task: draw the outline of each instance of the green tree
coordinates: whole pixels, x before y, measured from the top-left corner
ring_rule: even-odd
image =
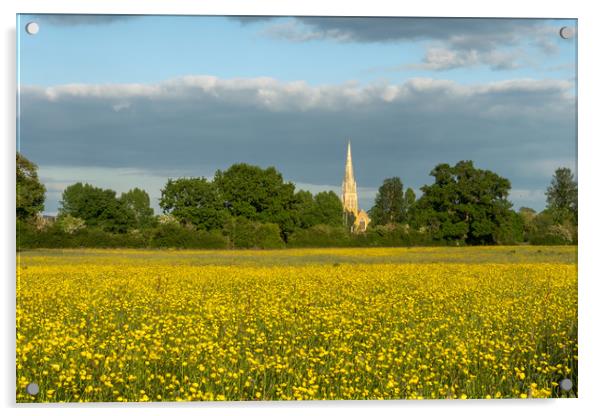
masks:
[[[508,215],[504,217],[499,225],[494,232],[493,241],[498,244],[515,244],[526,240],[524,218],[518,213],[510,209]]]
[[[315,202],[314,198],[311,192],[306,190],[300,190],[295,193],[295,199],[294,208],[297,212],[298,218],[298,227],[305,229],[311,227],[314,225],[319,223],[316,217],[316,213]]]
[[[410,223],[412,220],[411,216],[416,202],[416,195],[412,188],[407,188],[406,193],[405,191],[404,201],[405,217],[404,222]]]
[[[82,219],[74,217],[68,214],[60,216],[56,223],[59,229],[68,234],[73,234],[78,231],[85,228],[85,221]]]
[[[318,193],[314,196],[308,191],[301,191],[295,193],[296,203],[296,208],[298,215],[299,226],[304,229],[312,227],[319,224],[324,224],[334,226],[343,226],[344,222],[343,207],[340,198],[332,191]]]
[[[523,239],[527,242],[535,230],[535,219],[537,215],[536,211],[534,209],[527,207],[521,207],[518,211],[518,215],[521,217],[523,226]]]
[[[490,171],[475,168],[472,161],[461,161],[452,167],[447,164],[439,164],[429,174],[435,178],[435,182],[431,185],[426,185],[421,188],[423,193],[421,197],[416,203],[413,212],[416,227],[426,227],[434,238],[442,240],[465,242],[471,244],[489,244],[499,242],[495,237],[500,233],[500,229],[515,221],[512,215],[511,204],[507,199],[511,186],[510,181]]]
[[[16,157],[16,219],[24,221],[31,220],[44,209],[45,189],[44,185],[39,181],[37,173],[37,166],[22,155],[17,152]]]
[[[173,215],[183,225],[192,225],[198,229],[209,230],[222,228],[228,217],[228,212],[224,200],[220,195],[217,188],[214,183],[209,181],[205,178],[181,178],[176,180],[170,179],[161,191],[162,195],[159,204],[164,213]]]
[[[352,231],[354,225],[356,220],[356,216],[353,212],[344,210],[343,217],[344,228],[349,231]]]
[[[278,224],[285,238],[291,233],[299,221],[298,213],[295,209],[296,203],[294,184],[284,181],[282,176],[273,166],[265,169],[243,163],[233,165],[225,171],[216,171],[214,180],[220,194],[228,204],[231,212],[235,216],[243,217],[253,221]]]
[[[87,226],[95,227],[99,227],[109,232],[125,232],[130,229],[135,225],[134,214],[123,202],[116,197],[116,193],[112,190],[95,187],[89,184],[77,183],[66,188],[63,192],[59,210],[59,216],[68,215],[84,220]]]
[[[323,224],[335,227],[339,227],[344,225],[344,209],[341,200],[337,194],[332,191],[320,192],[315,196],[315,205],[317,221],[319,221],[315,224]]]
[[[547,197],[547,208],[553,215],[555,222],[560,223],[567,219],[577,225],[578,211],[578,187],[570,168],[558,168],[555,173],[550,186],[547,189],[546,195]]]
[[[392,177],[384,180],[377,193],[375,200],[375,204],[369,212],[372,222],[374,226],[405,222],[406,216],[406,202],[402,183],[399,177]]]
[[[154,211],[150,206],[150,199],[147,192],[139,188],[135,188],[127,192],[121,194],[120,199],[127,209],[131,210],[134,216],[135,226],[136,229],[145,228],[153,225],[154,221]]]
[[[549,209],[545,209],[534,217],[531,230],[528,236],[529,241],[533,244],[541,244],[552,245],[577,243],[577,227],[570,219],[566,219],[562,222],[558,221],[557,213]]]

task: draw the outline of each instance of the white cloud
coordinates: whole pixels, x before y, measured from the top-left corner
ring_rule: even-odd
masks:
[[[131,107],[131,103],[127,102],[121,102],[114,104],[112,107],[115,112],[117,112],[128,109]]]
[[[467,105],[489,95],[489,102],[483,108],[479,101],[481,111],[493,110],[489,115],[500,115],[500,108],[494,96],[511,93],[554,94],[562,98],[553,102],[538,102],[537,108],[568,105],[573,99],[573,83],[562,80],[545,80],[523,79],[493,82],[484,84],[464,85],[452,81],[427,78],[412,78],[401,84],[375,83],[364,85],[354,82],[339,84],[313,86],[303,81],[282,82],[272,78],[222,79],[211,76],[199,75],[181,77],[154,84],[72,84],[48,87],[22,86],[22,94],[53,102],[82,99],[112,100],[111,108],[117,112],[132,107],[132,99],[161,100],[180,100],[187,99],[200,102],[234,104],[258,107],[271,111],[299,111],[322,110],[335,111],[393,103],[419,105],[428,103],[429,108],[438,103],[446,105],[455,101],[461,101]],[[444,54],[432,61],[434,65],[450,65],[455,58]],[[531,106],[532,102],[512,102],[513,110]],[[430,97],[428,102],[420,100],[426,96]]]
[[[432,70],[439,71],[458,68],[473,67],[483,65],[495,70],[500,70],[515,69],[521,66],[517,61],[523,54],[516,51],[511,52],[498,50],[482,51],[475,49],[453,49],[446,47],[431,47],[426,50],[422,63],[405,65],[399,68]]]

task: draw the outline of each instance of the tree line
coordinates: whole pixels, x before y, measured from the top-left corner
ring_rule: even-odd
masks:
[[[420,197],[410,188],[405,189],[400,177],[386,178],[378,190],[374,206],[368,211],[372,220],[367,232],[354,234],[347,225],[352,221],[344,211],[339,197],[333,191],[314,194],[304,190],[296,190],[293,183],[284,181],[282,174],[273,167],[263,168],[243,163],[234,164],[224,171],[217,170],[212,180],[200,177],[169,179],[162,189],[159,203],[162,213],[156,216],[146,191],[136,188],[118,195],[115,191],[81,183],[70,185],[63,192],[56,221],[51,221],[41,216],[44,206],[45,189],[38,179],[36,165],[17,153],[17,205],[18,247],[87,247],[266,248],[320,246],[486,245],[523,243],[542,244],[577,244],[577,184],[569,168],[558,168],[547,191],[547,208],[539,213],[524,207],[515,212],[508,198],[511,187],[510,181],[490,171],[476,168],[472,161],[461,161],[454,166],[439,164],[430,173],[435,182],[420,188]]]

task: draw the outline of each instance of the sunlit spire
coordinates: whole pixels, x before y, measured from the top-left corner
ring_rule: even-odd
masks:
[[[347,156],[344,180],[342,186],[342,194],[341,198],[345,210],[353,213],[357,213],[358,209],[358,202],[356,184],[354,177],[352,161],[351,146],[350,140],[348,141]]]

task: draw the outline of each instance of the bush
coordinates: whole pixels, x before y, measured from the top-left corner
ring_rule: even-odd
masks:
[[[546,210],[537,215],[533,222],[533,228],[528,237],[529,243],[537,245],[560,245],[577,244],[577,227],[569,221],[565,221],[559,224],[555,220],[553,213]]]
[[[321,224],[305,229],[298,229],[293,232],[289,238],[288,242],[288,246],[293,247],[347,247],[358,243],[352,239],[352,237],[345,227],[337,227]]]
[[[237,248],[251,248],[272,249],[283,248],[285,245],[281,237],[281,231],[278,224],[253,222],[243,217],[232,218],[226,226],[224,230],[230,241],[232,247]]]
[[[552,224],[543,229],[539,229],[531,236],[530,240],[531,244],[540,245],[567,245],[576,243],[576,230],[570,229],[573,228],[566,224]]]
[[[171,223],[165,223],[152,230],[149,246],[155,248],[212,249],[227,248],[228,243],[227,239],[217,232],[199,231],[192,228],[183,227],[177,224]]]
[[[498,226],[494,234],[494,242],[499,245],[512,245],[523,242],[525,233],[527,226],[524,217],[516,212],[512,211],[508,218],[505,222]]]
[[[364,246],[387,247],[425,245],[434,245],[430,236],[424,231],[415,230],[407,224],[387,224],[389,225],[370,227],[365,233],[354,236],[360,246]]]
[[[62,229],[59,223],[40,231],[36,231],[32,226],[20,224],[17,230],[17,249],[46,248],[116,248],[121,247],[142,248],[147,246],[147,240],[143,234],[139,233],[129,233],[115,234],[107,232],[97,228],[90,228],[80,229],[71,233],[67,233]]]
[[[78,231],[86,227],[84,220],[76,217],[71,216],[70,214],[60,216],[57,220],[57,226],[63,231],[68,234],[73,234]]]

